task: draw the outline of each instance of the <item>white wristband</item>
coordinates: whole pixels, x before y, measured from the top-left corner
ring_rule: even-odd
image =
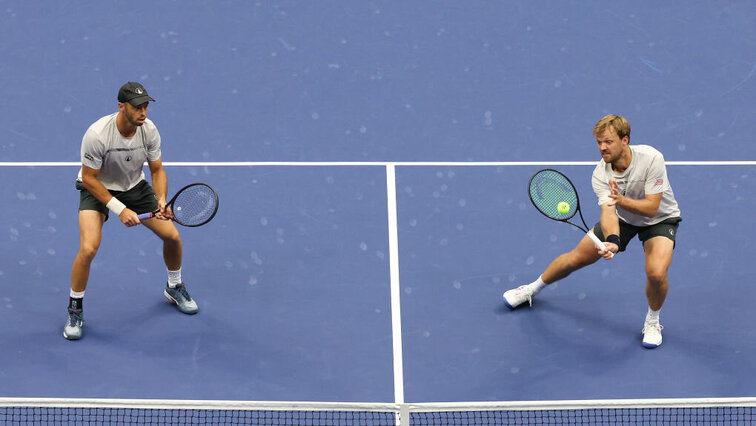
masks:
[[[107,208],[118,216],[120,216],[121,212],[127,207],[115,197],[112,197],[108,203],[106,205]]]

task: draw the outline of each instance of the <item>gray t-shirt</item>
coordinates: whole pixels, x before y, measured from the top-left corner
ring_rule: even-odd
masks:
[[[609,179],[616,181],[621,194],[633,199],[643,199],[646,195],[662,193],[662,198],[656,215],[652,218],[638,215],[625,211],[618,207],[616,211],[619,218],[629,224],[637,226],[649,226],[674,217],[680,217],[680,211],[668,179],[663,155],[653,147],[646,145],[630,145],[632,156],[630,165],[623,173],[619,174],[613,171],[612,166],[601,160],[594,170],[592,177],[592,185],[600,206],[610,201],[611,188],[609,184]]]
[[[100,171],[98,178],[103,185],[109,190],[120,191],[127,191],[145,178],[144,169],[144,161],[154,161],[161,158],[161,139],[158,131],[152,120],[146,119],[143,125],[137,128],[135,135],[129,138],[123,137],[117,129],[116,120],[118,113],[114,113],[101,118],[93,123],[84,134],[81,147],[81,161],[83,165]],[[80,168],[77,179],[82,180],[82,172]]]

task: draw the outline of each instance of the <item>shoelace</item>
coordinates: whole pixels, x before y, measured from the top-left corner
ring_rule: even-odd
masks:
[[[525,290],[527,295],[529,306],[532,307],[532,301],[533,291],[530,290],[530,288],[526,288]]]
[[[525,285],[520,287],[517,289],[522,291],[520,292],[525,295],[527,298],[529,304],[532,308],[532,301],[533,291],[526,285]]]
[[[69,310],[69,325],[72,326],[77,326],[83,322],[82,316],[82,312],[77,310]]]
[[[642,330],[642,334],[646,334],[647,331],[655,331],[659,334],[663,328],[662,324],[656,323],[645,323],[643,328]]]
[[[186,289],[184,284],[182,284],[178,286],[177,285],[176,289],[183,298],[187,301],[191,300],[191,298],[189,295],[187,290]]]

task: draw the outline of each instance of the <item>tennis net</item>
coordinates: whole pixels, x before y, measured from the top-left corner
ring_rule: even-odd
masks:
[[[0,398],[0,425],[137,425],[149,424],[172,425],[221,425],[232,424],[255,425],[472,425],[526,425],[530,424],[607,425],[709,425],[756,424],[756,398],[553,401],[471,403],[429,403],[407,404],[372,403],[279,402],[84,399]]]

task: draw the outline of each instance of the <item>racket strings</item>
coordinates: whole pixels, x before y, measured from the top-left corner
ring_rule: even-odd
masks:
[[[217,198],[215,192],[210,188],[203,185],[194,185],[183,190],[176,198],[173,204],[172,209],[174,218],[179,222],[185,225],[199,225],[211,219],[215,213],[217,204]]]
[[[530,185],[530,197],[537,209],[550,218],[557,220],[566,220],[572,218],[578,210],[578,200],[577,193],[573,185],[561,174],[555,171],[547,170],[543,170],[535,175],[531,180]],[[559,212],[558,207],[560,202],[565,202],[569,204],[569,210],[563,214]]]

